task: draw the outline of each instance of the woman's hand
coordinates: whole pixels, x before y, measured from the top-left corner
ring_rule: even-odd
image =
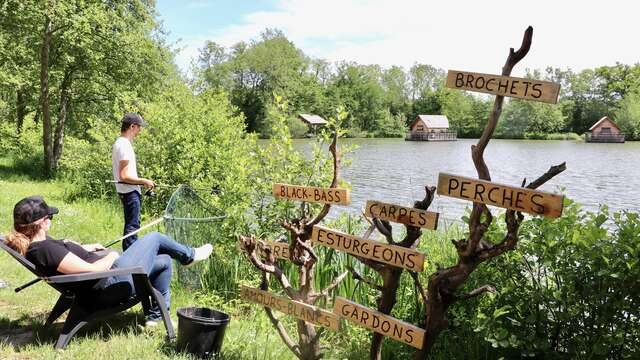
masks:
[[[105,247],[101,244],[95,243],[97,244],[90,244],[82,245],[82,247],[86,250],[90,252],[105,250]]]

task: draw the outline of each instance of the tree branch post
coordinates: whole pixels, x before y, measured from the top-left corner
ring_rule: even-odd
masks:
[[[516,247],[518,240],[518,231],[524,217],[521,213],[513,210],[507,210],[505,220],[507,227],[507,232],[501,242],[495,245],[483,237],[494,219],[486,204],[474,202],[469,222],[469,233],[466,240],[453,240],[459,258],[455,265],[447,268],[441,269],[430,275],[426,293],[422,298],[425,308],[425,336],[422,348],[414,354],[414,359],[426,359],[440,333],[448,327],[449,321],[447,315],[448,308],[457,301],[470,299],[488,292],[494,292],[495,288],[491,285],[485,285],[465,294],[457,294],[458,289],[463,285],[470,275],[480,264]],[[491,175],[484,159],[484,152],[496,128],[501,114],[504,97],[497,94],[486,126],[477,144],[471,147],[471,156],[479,179],[491,182]],[[533,29],[530,25],[524,33],[520,48],[516,52],[512,47],[502,70],[502,76],[510,76],[513,67],[526,56],[530,49],[532,41]],[[564,163],[553,167],[539,178],[526,187],[533,190],[563,171],[565,167]]]
[[[303,201],[300,207],[299,218],[289,219],[283,219],[281,223],[282,228],[289,233],[289,259],[298,270],[298,289],[293,288],[284,273],[276,263],[269,248],[253,237],[241,236],[242,247],[251,262],[263,275],[263,288],[267,289],[269,275],[273,274],[281,285],[288,297],[293,300],[313,306],[319,300],[327,297],[340,283],[347,276],[348,272],[343,273],[334,278],[326,288],[318,292],[313,289],[314,279],[314,271],[318,258],[311,244],[311,237],[313,226],[321,222],[327,215],[331,208],[331,204],[325,204],[316,216],[311,219],[308,217],[310,209],[307,203]],[[322,358],[320,339],[324,329],[300,319],[296,319],[296,327],[298,334],[298,339],[297,343],[293,341],[282,324],[274,315],[270,308],[264,307],[267,315],[285,344],[297,358],[307,360],[317,360]],[[337,147],[338,132],[336,129],[329,149],[333,157],[333,177],[330,188],[336,188],[339,180],[339,173],[340,159]],[[261,260],[257,254],[258,247],[270,259],[266,262]]]

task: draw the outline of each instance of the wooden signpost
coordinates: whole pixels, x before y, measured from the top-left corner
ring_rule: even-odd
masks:
[[[449,70],[447,75],[446,86],[455,89],[468,90],[472,91],[537,101],[556,104],[560,88],[560,84],[552,82],[521,78],[469,72],[453,70]]]
[[[248,301],[262,305],[266,307],[271,308],[305,321],[311,323],[337,331],[340,329],[340,318],[334,314],[316,307],[267,292],[262,290],[241,285],[240,288],[240,297]]]
[[[414,250],[396,246],[384,244],[378,241],[368,240],[321,226],[315,224],[311,237],[313,243],[333,248],[350,254],[356,256],[369,259],[418,272],[423,271],[424,267],[424,254]]]
[[[272,185],[272,193],[274,197],[309,202],[330,204],[347,205],[350,203],[349,193],[348,189],[310,187],[290,185],[277,183]]]
[[[444,173],[440,173],[438,180],[437,193],[442,195],[500,207],[547,217],[559,217],[562,213],[564,196],[554,194],[520,187],[515,187],[503,185],[481,180],[463,177]]]
[[[429,229],[436,230],[437,228],[439,214],[438,213],[421,210],[414,208],[406,207],[369,200],[366,204],[365,211],[365,216],[374,217],[380,219]]]
[[[273,241],[262,240],[266,247],[270,249],[274,255],[275,258],[288,260],[290,257],[289,253],[290,251],[288,243],[279,242]],[[243,243],[240,239],[238,246],[239,245],[240,250],[246,250],[243,245]],[[266,256],[265,252],[261,252],[260,256]]]
[[[361,326],[419,349],[422,348],[425,331],[418,327],[381,313],[375,310],[364,307],[356,303],[341,297],[336,297],[333,310],[334,314],[338,315],[351,321]]]

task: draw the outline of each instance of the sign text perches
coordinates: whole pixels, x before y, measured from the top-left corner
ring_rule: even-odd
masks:
[[[349,193],[348,189],[310,187],[304,186],[299,186],[277,183],[272,185],[272,193],[274,197],[309,202],[330,204],[347,205],[350,203]]]
[[[444,173],[440,173],[438,179],[437,194],[500,207],[522,212],[549,217],[560,217],[563,207],[563,196],[545,192],[519,187],[515,187],[503,185],[481,180],[463,177]]]

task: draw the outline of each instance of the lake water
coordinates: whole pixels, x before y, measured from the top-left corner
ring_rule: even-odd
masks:
[[[640,142],[630,142],[622,144],[601,144],[570,141],[498,140],[493,138],[486,149],[484,157],[490,171],[493,182],[517,186],[521,184],[523,178],[532,181],[547,171],[550,166],[565,162],[568,169],[538,189],[549,192],[561,193],[582,204],[590,210],[596,210],[600,204],[607,203],[611,210],[625,210],[640,211]],[[351,167],[343,168],[342,178],[352,184],[351,205],[347,207],[333,206],[330,216],[335,217],[338,212],[347,210],[358,215],[368,200],[377,200],[406,206],[424,197],[424,185],[436,186],[439,171],[467,177],[478,178],[470,154],[470,147],[478,140],[466,139],[450,142],[411,142],[400,139],[342,139],[339,144],[355,144],[359,148],[348,156],[353,159]],[[429,210],[438,212],[444,221],[458,221],[470,202],[437,195]],[[308,140],[296,140],[296,146],[305,151],[309,150],[312,142]]]

